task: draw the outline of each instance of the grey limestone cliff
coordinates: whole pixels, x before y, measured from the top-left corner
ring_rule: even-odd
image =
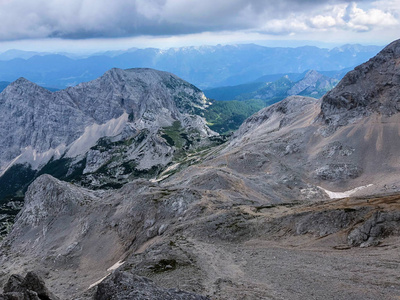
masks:
[[[76,176],[78,168],[86,174],[95,172],[101,167],[112,169],[113,176],[119,176],[124,182],[132,170],[156,173],[174,159],[175,152],[208,144],[207,138],[216,134],[209,129],[201,116],[204,109],[208,104],[207,99],[199,89],[172,74],[150,69],[111,69],[98,79],[56,92],[50,92],[22,78],[9,85],[0,95],[0,142],[3,146],[0,152],[0,169],[2,175],[13,166],[24,164],[28,168],[40,171],[47,163],[52,162],[45,170],[54,169],[58,159],[63,158],[57,169],[67,169],[61,178]],[[100,175],[95,178],[87,176],[83,180],[88,184],[104,184]],[[178,143],[165,132],[169,130],[178,136]]]

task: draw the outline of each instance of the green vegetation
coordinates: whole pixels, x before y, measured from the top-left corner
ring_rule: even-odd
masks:
[[[36,171],[33,170],[28,166],[21,164],[17,164],[12,166],[5,172],[3,176],[0,177],[0,205],[7,202],[11,199],[5,199],[11,197],[18,196],[22,196],[25,192],[28,186],[32,181],[35,177]]]
[[[74,168],[72,171],[70,167],[72,159],[65,158],[61,158],[56,160],[51,160],[36,174],[35,178],[43,174],[47,174],[51,175],[56,178],[63,180],[70,181],[79,180],[82,174],[86,164],[86,158],[77,163],[74,164]]]
[[[141,131],[136,137],[122,140],[114,142],[111,141],[109,137],[105,137],[101,138],[97,141],[96,145],[91,148],[93,150],[97,150],[101,152],[104,152],[119,146],[130,146],[134,141],[138,144],[142,142],[147,135],[146,131]]]
[[[30,166],[19,164],[11,166],[0,178],[0,205],[8,202],[15,198],[23,197],[28,187],[33,180],[43,174],[49,174],[61,180],[72,181],[79,180],[82,174],[86,163],[85,159],[79,162],[74,164],[74,169],[70,169],[71,159],[63,158],[55,160],[50,160],[40,171],[32,170]]]
[[[221,134],[227,134],[238,129],[245,119],[266,106],[265,101],[257,99],[259,100],[236,101],[238,100],[228,101],[212,101],[212,105],[208,107],[204,113],[204,116],[208,123],[208,126],[213,130]]]
[[[154,264],[155,265],[149,268],[155,273],[161,273],[167,271],[171,271],[176,269],[178,264],[176,260],[174,259],[161,259],[158,263]]]
[[[255,98],[264,100],[270,104],[276,103],[276,101],[274,103],[272,99],[276,98],[281,100],[287,97],[288,95],[287,93],[289,89],[293,87],[294,83],[287,77],[283,77],[273,82],[269,82],[265,83],[257,89],[250,92],[240,94],[234,99],[242,101]]]
[[[161,137],[163,137],[167,142],[170,146],[174,146],[177,149],[187,150],[193,142],[189,136],[188,137],[188,132],[182,126],[180,122],[181,121],[176,121],[171,125],[173,126],[165,127],[161,130]]]

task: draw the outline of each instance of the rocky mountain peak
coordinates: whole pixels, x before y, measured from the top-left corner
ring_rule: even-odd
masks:
[[[115,68],[108,71],[102,76],[95,80],[65,90],[68,94],[81,109],[85,111],[93,118],[99,122],[103,123],[111,118],[118,118],[124,111],[131,115],[131,119],[135,121],[141,119],[154,121],[155,116],[167,110],[174,120],[179,113],[196,113],[196,109],[203,109],[206,104],[206,99],[203,93],[199,89],[174,75],[169,73],[145,68],[130,69],[124,70]],[[95,105],[98,101],[99,97],[107,100],[101,105]],[[60,94],[65,92],[61,90]]]
[[[292,88],[287,93],[289,96],[294,95],[313,94],[312,92],[317,89],[324,90],[328,90],[334,86],[337,81],[322,74],[315,70],[310,70],[305,74],[304,78],[294,84]]]
[[[23,77],[21,77],[19,78],[10,84],[11,85],[18,85],[31,84],[35,84]]]
[[[28,80],[23,77],[21,77],[16,80],[8,85],[3,91],[2,93],[9,95],[9,94],[17,96],[27,95],[34,94],[50,94],[52,93],[48,90]]]
[[[367,62],[357,67],[346,75],[337,86],[323,97],[322,101],[320,118],[327,124],[342,126],[362,116],[368,115],[374,112],[378,112],[383,115],[390,116],[400,111],[400,93],[398,92],[400,87],[400,39],[390,44],[374,57]]]
[[[114,169],[119,174],[123,173],[124,181],[129,174],[134,174],[160,170],[174,159],[175,151],[185,151],[202,143],[209,137],[216,135],[207,126],[202,114],[208,100],[198,88],[170,73],[149,69],[133,69],[123,70],[114,68],[108,71],[98,79],[55,92],[50,92],[23,78],[18,79],[0,94],[0,143],[4,146],[0,151],[0,172],[14,172],[11,167],[16,166],[38,171],[52,161],[63,158],[62,167],[57,167],[66,171],[65,176],[73,174],[75,166],[71,159],[84,160],[78,169],[86,174],[96,172],[102,165],[104,170]],[[98,142],[102,146],[94,147]]]

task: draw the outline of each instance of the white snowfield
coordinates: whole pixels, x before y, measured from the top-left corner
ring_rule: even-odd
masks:
[[[363,189],[374,185],[372,184],[367,184],[369,185],[362,186],[343,192],[333,192],[325,189],[319,186],[318,187],[324,191],[330,198],[331,199],[337,199],[344,198],[348,197],[357,192]]]
[[[108,274],[99,280],[94,283],[90,285],[88,289],[90,289],[95,286],[102,282],[105,279],[114,271],[124,264],[125,262],[121,261],[116,262],[114,265],[107,269]]]

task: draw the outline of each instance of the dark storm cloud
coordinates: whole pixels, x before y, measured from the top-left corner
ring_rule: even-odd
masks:
[[[56,37],[74,39],[108,37],[121,37],[143,35],[175,35],[212,31],[255,29],[261,28],[268,20],[287,18],[294,14],[301,14],[311,10],[315,11],[328,5],[340,4],[350,2],[345,0],[228,0],[203,0],[199,1],[185,0],[70,0],[38,0],[34,1],[18,0],[0,0],[0,40],[12,40],[26,38]]]

